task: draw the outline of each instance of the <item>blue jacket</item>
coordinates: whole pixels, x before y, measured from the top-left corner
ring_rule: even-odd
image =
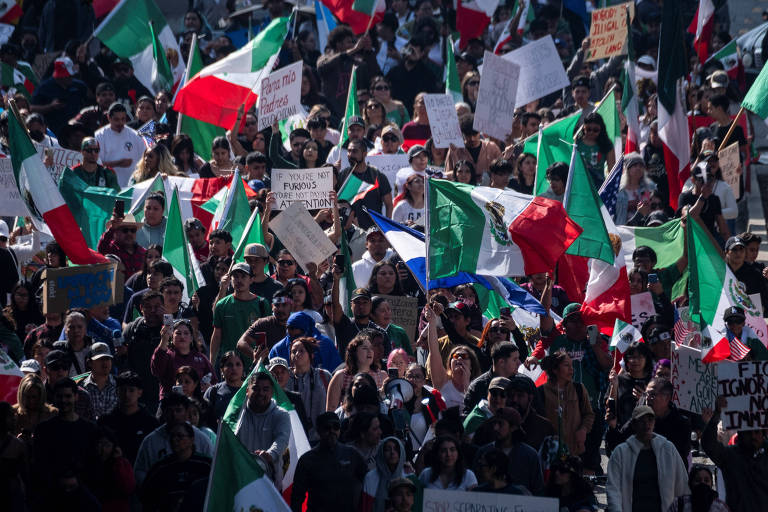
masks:
[[[307,313],[301,312],[296,312],[291,314],[287,322],[287,327],[294,327],[302,329],[302,334],[294,337],[287,335],[272,347],[269,354],[269,358],[277,357],[281,357],[290,362],[290,347],[293,340],[299,337],[306,336],[311,337],[318,341],[318,346],[314,356],[314,361],[313,366],[327,370],[332,373],[342,362],[340,355],[332,340],[318,331],[315,327],[315,322]]]

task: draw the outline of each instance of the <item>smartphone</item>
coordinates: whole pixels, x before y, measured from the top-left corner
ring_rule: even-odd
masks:
[[[256,332],[255,335],[256,342],[255,345],[258,346],[264,346],[266,343],[266,333],[264,332]]]
[[[592,325],[587,326],[587,331],[590,345],[595,345],[597,341],[598,333],[598,329],[597,325],[592,324]]]
[[[338,266],[342,268],[345,266],[345,255],[343,254],[338,254],[334,256],[334,265]]]
[[[181,385],[174,385],[172,388],[172,392],[175,393],[182,394],[183,396],[183,390]]]
[[[113,211],[113,217],[118,218],[124,218],[124,214],[125,202],[124,200],[116,200],[115,203]]]
[[[173,325],[174,320],[174,316],[171,314],[164,314],[163,317],[163,324],[165,325],[169,325],[169,326]]]
[[[511,308],[507,307],[503,307],[505,308],[500,308],[500,316],[511,316]]]
[[[393,379],[399,378],[399,372],[397,368],[388,368],[387,372],[389,377]]]
[[[648,284],[655,284],[659,282],[658,275],[655,273],[651,273],[649,274],[648,275]]]

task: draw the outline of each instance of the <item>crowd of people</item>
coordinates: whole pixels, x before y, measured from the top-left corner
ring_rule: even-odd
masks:
[[[621,102],[624,55],[592,63],[584,59],[591,43],[580,19],[558,2],[501,2],[483,36],[456,45],[455,62],[463,98],[455,106],[465,147],[436,148],[423,95],[444,91],[444,70],[458,17],[453,3],[436,0],[389,0],[383,18],[361,35],[342,23],[322,37],[313,19],[299,16],[280,53],[280,65],[302,60],[301,102],[309,115],[282,137],[278,123],[258,131],[258,111],[239,112],[235,126],[200,147],[179,127],[171,90],[154,93],[134,76],[134,61],[118,57],[92,35],[97,22],[91,1],[26,1],[12,36],[0,48],[5,98],[15,102],[35,143],[82,152],[82,162],[71,170],[88,185],[116,191],[157,177],[221,178],[239,172],[249,189],[250,207],[260,211],[265,242],[244,247],[244,262],[232,261],[239,239],[196,218],[184,219],[185,237],[205,279],[197,290],[188,290],[164,256],[168,198],[161,191],[147,194],[140,219],[116,208],[94,248],[117,263],[123,286],[122,303],[60,313],[43,310],[44,270],[69,266],[60,241],[49,241],[34,268],[13,244],[36,228],[29,222],[12,230],[0,220],[0,346],[24,373],[13,405],[0,402],[0,499],[9,510],[202,510],[219,427],[238,389],[248,392],[234,432],[280,491],[289,460],[286,454],[293,429],[301,428],[311,447],[298,459],[288,505],[295,511],[416,511],[426,488],[555,498],[567,512],[598,511],[595,484],[604,484],[608,511],[759,511],[768,501],[768,457],[764,430],[726,431],[719,424],[724,398],[698,415],[675,407],[670,372],[677,308],[688,305],[688,290],[671,286],[687,272],[687,254],[668,267],[656,269],[657,253],[648,246],[636,246],[628,272],[631,294],[651,292],[655,313],[642,324],[643,341],[630,344],[620,363],[607,338],[588,329],[565,267],[513,278],[550,313],[532,327],[515,321],[509,307],[492,314],[472,283],[424,291],[367,211],[375,211],[423,233],[427,179],[439,179],[535,195],[537,155],[524,150],[525,140],[571,112],[582,112],[574,144],[596,190],[617,162],[613,142],[595,105],[610,89]],[[656,79],[662,1],[639,0],[630,32],[639,70],[639,150],[625,154],[614,216],[615,225],[647,227],[700,221],[724,251],[725,262],[749,294],[759,294],[768,306],[768,269],[757,259],[762,239],[749,231],[745,174],[752,157],[750,133],[730,124],[747,87],[727,74],[718,58],[700,64],[691,48],[686,100],[689,114],[708,119],[691,137],[691,176],[678,197],[671,196],[657,116]],[[506,52],[551,35],[572,85],[519,108],[506,141],[488,137],[473,128],[484,51]],[[376,186],[352,202],[330,192],[331,207],[310,212],[340,253],[305,269],[269,228],[275,205],[271,170],[325,167],[331,169],[336,192],[351,177]],[[205,65],[236,51],[233,32],[248,28],[254,34],[291,9],[283,0],[265,0],[262,10],[230,17],[240,2],[193,1],[170,21],[185,57],[196,34]],[[748,325],[744,309],[732,306],[723,315],[730,338],[737,337],[750,351],[742,360],[768,360],[768,350]],[[31,95],[9,87],[5,69],[24,68],[53,52]],[[717,154],[725,140],[738,143],[743,172],[736,192],[723,178]],[[546,170],[547,198],[562,201],[567,189],[569,162],[555,162]],[[413,297],[418,306],[418,326],[410,331],[394,322],[393,297]],[[406,154],[409,164],[391,181],[365,159],[378,154]],[[710,54],[730,42],[726,10],[717,12]],[[349,80],[354,67],[360,116],[345,113]],[[301,418],[298,427],[274,398],[280,386]],[[0,149],[9,157],[7,109],[0,114]],[[698,2],[680,1],[680,7],[691,20]],[[151,144],[136,130],[153,121]],[[515,31],[525,8],[530,9],[524,31]],[[693,455],[709,457],[711,465],[693,464]],[[502,46],[496,45],[506,26],[513,27]],[[714,487],[715,479],[726,492],[722,501]],[[534,382],[537,367],[547,380]]]

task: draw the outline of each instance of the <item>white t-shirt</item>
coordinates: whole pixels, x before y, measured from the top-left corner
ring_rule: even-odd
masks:
[[[107,125],[96,131],[95,136],[101,148],[100,157],[101,162],[106,162],[129,158],[131,159],[131,164],[126,167],[114,167],[120,187],[126,187],[136,165],[143,156],[146,146],[143,139],[136,131],[126,125],[119,134],[113,130]]]
[[[407,200],[403,198],[394,208],[392,215],[392,220],[404,224],[409,220],[416,222],[424,215],[424,208],[415,208],[409,204]]]
[[[452,481],[447,487],[444,488],[439,477],[432,481],[430,481],[431,477],[432,469],[428,467],[421,472],[419,479],[424,486],[428,489],[453,490],[460,490],[465,491],[474,487],[477,485],[477,479],[473,471],[466,469],[461,482],[457,487]]]

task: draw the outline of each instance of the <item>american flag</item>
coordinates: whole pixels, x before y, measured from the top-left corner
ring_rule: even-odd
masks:
[[[748,346],[744,344],[737,338],[729,333],[728,337],[731,354],[728,359],[734,361],[739,361],[745,358],[749,354],[750,350]]]
[[[624,156],[622,155],[617,161],[610,173],[601,186],[599,190],[599,195],[602,201],[609,213],[611,217],[614,217],[616,208],[617,196],[620,186],[621,178],[623,170]]]
[[[155,120],[153,119],[146,123],[138,129],[138,133],[144,140],[145,144],[147,148],[152,148],[155,144],[154,137],[156,133],[156,129]]]
[[[695,324],[692,322],[684,320],[680,314],[678,308],[674,306],[674,321],[673,332],[676,344],[679,346],[684,343],[689,334],[696,331]]]

